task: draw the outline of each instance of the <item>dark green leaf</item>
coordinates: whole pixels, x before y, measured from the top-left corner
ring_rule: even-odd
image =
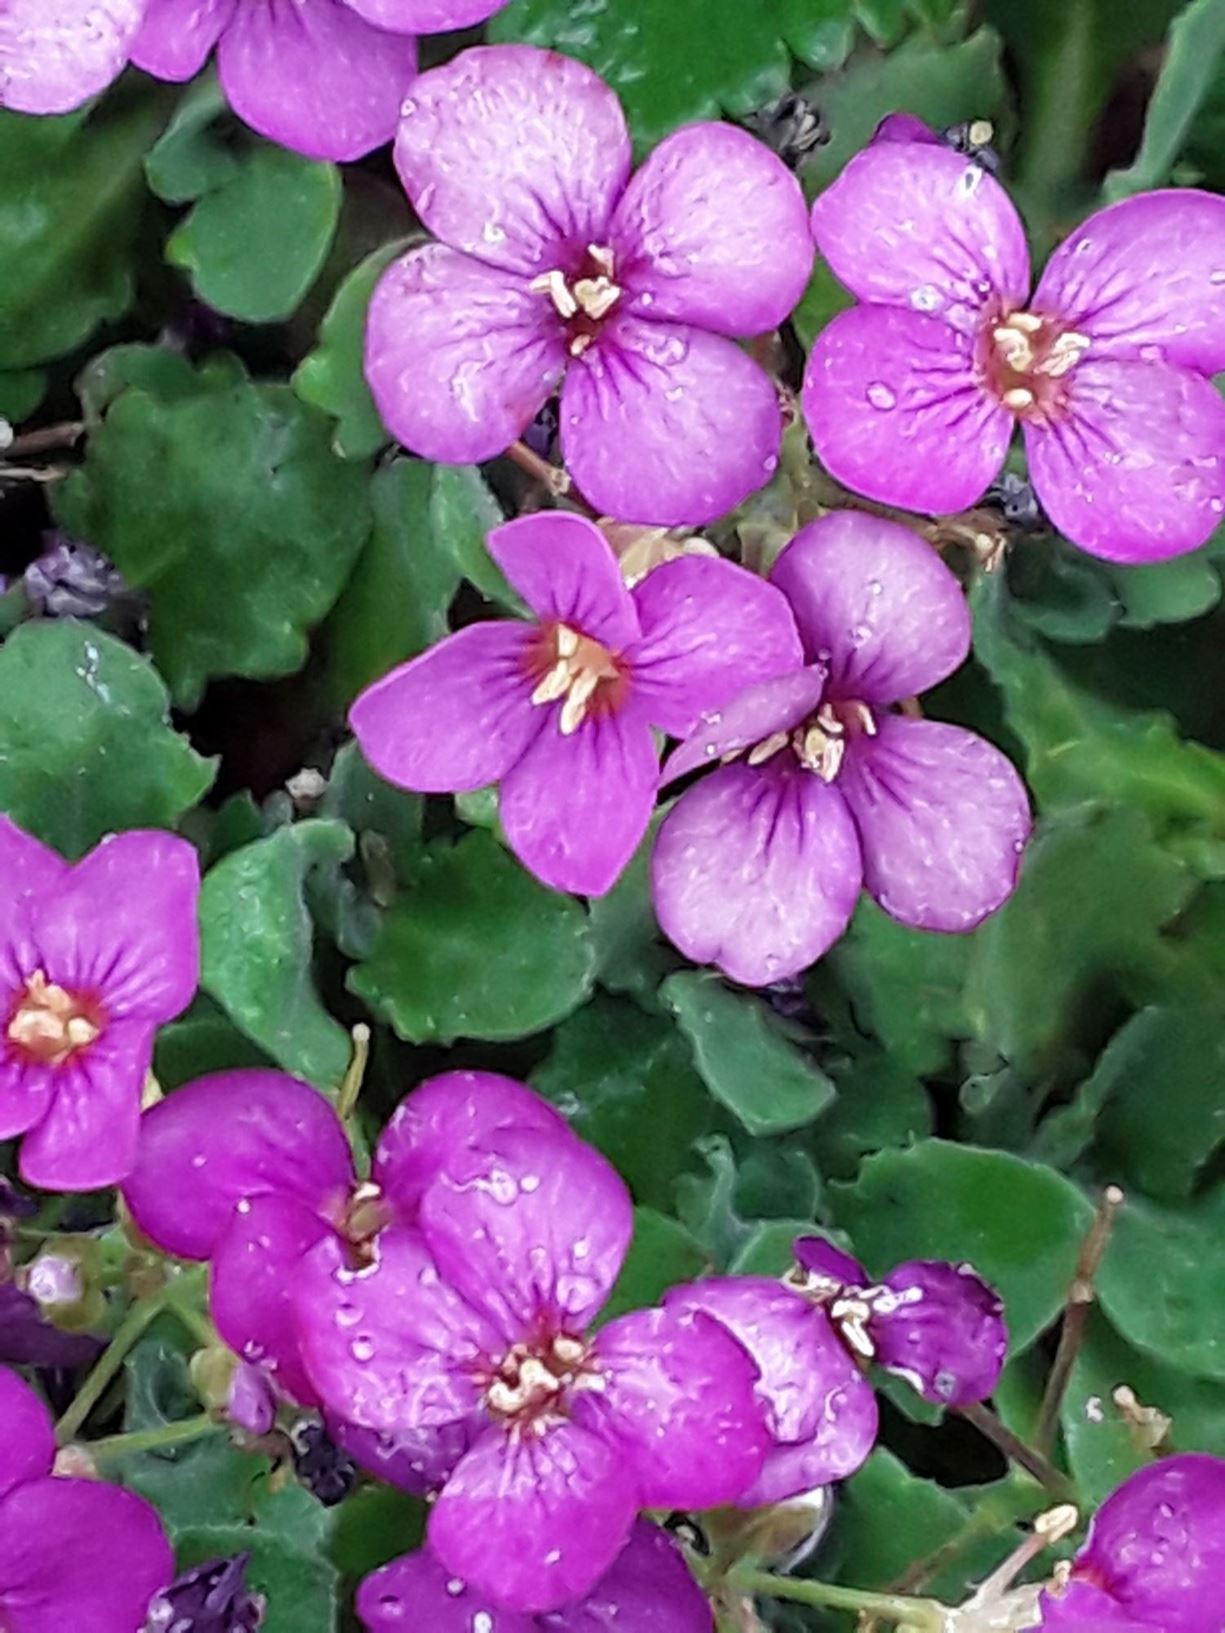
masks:
[[[266,1597],[267,1607],[260,1633],[335,1633],[337,1607],[337,1572],[312,1544],[295,1545],[267,1527],[211,1524],[184,1530],[177,1538],[177,1556],[181,1567],[249,1551],[251,1557],[244,1577],[250,1589]]]
[[[699,1277],[710,1267],[701,1246],[677,1220],[648,1207],[637,1207],[634,1213],[634,1235],[623,1267],[607,1303],[601,1311],[601,1321],[611,1320],[618,1315],[654,1305],[669,1288]]]
[[[512,613],[525,611],[522,603],[487,550],[486,540],[489,531],[503,522],[505,518],[479,471],[476,467],[440,465],[434,471],[430,502],[430,525],[440,546],[450,553],[461,572],[484,596]]]
[[[1140,149],[1131,165],[1108,175],[1103,186],[1104,197],[1110,202],[1165,184],[1202,104],[1218,81],[1225,52],[1225,4],[1220,0],[1192,0],[1172,23],[1159,77],[1148,106]]]
[[[933,1109],[929,1097],[915,1077],[881,1051],[867,1051],[834,1073],[837,1095],[832,1105],[814,1128],[812,1138],[823,1174],[830,1178],[852,1178],[863,1156],[880,1150],[910,1144],[913,1139],[932,1133]]]
[[[170,204],[183,204],[197,199],[230,180],[239,168],[239,154],[233,141],[215,127],[219,119],[228,112],[228,104],[215,70],[209,69],[188,87],[166,128],[145,159],[145,171],[151,190]]]
[[[154,1074],[162,1088],[169,1091],[195,1078],[212,1072],[270,1065],[268,1056],[239,1031],[206,996],[200,994],[187,1014],[161,1028],[157,1036],[153,1066]]]
[[[597,977],[601,985],[612,992],[630,995],[646,1008],[658,1008],[657,991],[663,979],[678,968],[683,960],[663,939],[656,920],[650,892],[649,863],[654,841],[654,827],[610,892],[590,903],[591,932],[597,955]]]

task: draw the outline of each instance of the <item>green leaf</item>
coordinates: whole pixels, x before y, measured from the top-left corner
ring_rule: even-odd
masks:
[[[67,620],[24,623],[0,646],[0,807],[16,822],[71,858],[80,856],[108,832],[141,826],[173,827],[184,812],[203,796],[213,781],[214,764],[196,754],[186,739],[170,729],[166,690],[152,665],[119,641],[87,625]]]
[[[835,1101],[813,1129],[812,1140],[823,1174],[830,1178],[851,1179],[865,1155],[891,1147],[904,1146],[933,1131],[933,1106],[920,1081],[883,1052],[868,1050],[833,1073],[837,1091]]]
[[[1160,73],[1146,112],[1144,131],[1139,151],[1131,166],[1108,174],[1102,192],[1107,201],[1114,201],[1163,185],[1169,178],[1202,104],[1218,82],[1225,50],[1225,0],[1192,0],[1172,23]]]
[[[793,1243],[798,1236],[812,1233],[812,1221],[805,1219],[768,1219],[754,1224],[733,1258],[728,1270],[733,1274],[781,1277],[794,1263]]]
[[[463,575],[486,597],[511,612],[522,613],[526,609],[487,550],[488,532],[506,520],[477,467],[440,465],[434,469],[430,503],[430,525],[438,541],[452,556]]]
[[[190,397],[200,388],[201,378],[184,355],[167,347],[137,343],[127,343],[113,346],[92,357],[76,378],[75,387],[92,434],[108,408],[129,387],[138,387],[167,402]]]
[[[47,378],[44,371],[36,369],[0,372],[0,414],[13,426],[19,426],[32,415],[44,398],[47,388]]]
[[[1055,1318],[1062,1308],[1093,1209],[1078,1189],[1056,1172],[1007,1153],[930,1139],[905,1150],[885,1152],[866,1160],[854,1185],[834,1184],[829,1188],[837,1224],[847,1231],[872,1275],[884,1274],[899,1261],[923,1257],[970,1263],[1004,1297],[1012,1354],[1024,1350]]]
[[[353,834],[344,823],[314,819],[286,827],[226,857],[205,876],[201,897],[202,984],[241,1030],[286,1070],[328,1090],[338,1087],[349,1062],[351,1047],[347,1032],[327,1012],[316,993],[311,974],[313,928],[304,900],[305,879],[311,870],[335,868],[352,857]]]
[[[349,974],[349,986],[407,1040],[449,1042],[458,1037],[505,1040],[529,1035],[555,1024],[589,997],[594,982],[594,955],[586,912],[577,901],[541,886],[486,832],[476,830],[455,845],[437,844],[426,851],[412,886],[401,894],[388,912],[370,958]]]
[[[214,128],[219,119],[228,114],[228,103],[215,69],[209,68],[188,87],[166,128],[145,158],[145,172],[151,190],[169,204],[183,204],[197,199],[233,178],[239,167],[239,156],[228,130],[220,131]]]
[[[337,1509],[335,1528],[331,1541],[331,1559],[344,1575],[355,1582],[419,1546],[423,1536],[427,1510],[423,1501],[389,1485],[371,1483],[359,1485]]]
[[[709,1267],[703,1249],[684,1227],[674,1219],[648,1207],[636,1207],[634,1211],[634,1235],[619,1277],[600,1315],[601,1324],[631,1310],[646,1308],[656,1303],[669,1288],[699,1278]]]
[[[597,979],[607,990],[633,997],[646,1008],[659,1008],[657,992],[664,978],[680,967],[682,958],[661,938],[651,898],[649,868],[655,833],[655,824],[612,889],[590,904],[591,931],[597,955]]]
[[[269,1066],[269,1057],[251,1042],[205,995],[199,995],[187,1014],[159,1029],[156,1040],[153,1067],[154,1074],[162,1088],[169,1091],[199,1076],[222,1070]]]
[[[265,1596],[267,1605],[260,1633],[335,1633],[337,1609],[337,1571],[315,1546],[305,1542],[299,1547],[265,1526],[202,1525],[184,1531],[176,1538],[178,1563],[185,1569],[208,1560],[249,1551],[251,1557],[244,1576],[249,1589]]]
[[[930,1553],[960,1530],[968,1513],[958,1496],[912,1474],[891,1452],[878,1447],[865,1464],[843,1487],[826,1549],[838,1560],[838,1576],[866,1589],[883,1588],[911,1564]]]
[[[689,971],[671,975],[659,990],[691,1045],[696,1068],[713,1097],[728,1108],[752,1135],[768,1135],[802,1127],[817,1118],[834,1097],[834,1086],[825,1074],[788,1040],[761,1000],[737,994],[711,974]]]

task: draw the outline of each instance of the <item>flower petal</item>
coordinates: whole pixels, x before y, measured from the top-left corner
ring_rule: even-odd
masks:
[[[472,48],[417,79],[404,106],[395,147],[396,167],[419,217],[440,241],[496,266],[531,275],[557,268],[569,273],[590,243],[606,243],[609,219],[629,172],[631,144],[616,94],[592,71],[573,59],[527,45]],[[547,294],[536,297],[548,307]]]
[[[1181,188],[1151,192],[1124,200],[1090,217],[1055,250],[1041,278],[1032,305],[1092,338],[1091,356],[1116,360],[1163,360],[1211,375],[1225,368],[1225,199],[1204,191]]]
[[[131,59],[141,69],[161,79],[179,82],[189,79],[199,72],[235,12],[237,0],[149,0],[149,5],[131,51]]]
[[[1025,437],[1031,480],[1054,525],[1079,547],[1106,559],[1131,563],[1153,562],[1188,552],[1205,542],[1225,515],[1225,405],[1210,382],[1185,369],[1163,364],[1088,360],[1071,372],[1067,416],[1051,427],[1025,427]]]
[[[593,1354],[603,1383],[599,1393],[577,1393],[572,1408],[574,1419],[610,1442],[637,1483],[639,1507],[701,1509],[735,1501],[758,1477],[771,1442],[763,1408],[755,1392],[757,1368],[746,1349],[718,1323],[699,1309],[671,1308],[634,1311],[611,1322],[597,1336]]]
[[[627,657],[632,667],[634,693],[654,726],[677,738],[687,736],[705,713],[725,708],[748,686],[799,668],[804,658],[794,620],[784,596],[743,567],[717,558],[688,556],[662,564],[637,585],[633,593],[643,633]]]
[[[764,767],[730,764],[683,793],[661,826],[651,863],[652,894],[661,929],[692,961],[715,964],[735,980],[751,986],[767,985],[804,969],[822,955],[846,929],[862,885],[859,842],[847,808],[838,792],[810,773],[768,762]]]
[[[819,195],[812,209],[812,229],[817,246],[837,277],[860,300],[931,314],[967,333],[977,328],[986,305],[1000,300],[1009,308],[1024,304],[1030,285],[1029,257],[1023,225],[1005,190],[980,166],[949,148],[931,143],[882,141],[863,150],[850,161],[836,181]]]
[[[579,488],[598,509],[627,523],[697,526],[720,517],[766,482],[776,468],[783,422],[775,387],[764,372],[735,342],[702,330],[626,317],[610,320],[600,338],[571,365],[562,390],[561,441],[565,461]]]
[[[845,1287],[865,1288],[870,1280],[864,1267],[850,1255],[823,1236],[803,1236],[794,1239],[792,1247],[797,1265],[808,1275],[810,1285],[818,1280],[832,1292],[836,1293]]]
[[[524,516],[493,529],[487,538],[489,551],[515,589],[542,622],[563,622],[616,652],[633,642],[640,633],[635,603],[623,581],[615,553],[600,529],[583,516],[556,511]]]
[[[1001,467],[1014,429],[1012,416],[980,388],[974,375],[970,339],[936,318],[894,307],[860,306],[838,314],[814,342],[803,385],[803,410],[819,459],[840,482],[869,498],[921,512],[941,514],[965,509],[981,497]]]
[[[428,1530],[429,1543],[451,1573],[510,1611],[552,1610],[589,1592],[617,1556],[630,1531],[637,1503],[634,1481],[613,1446],[577,1423],[563,1420],[550,1425],[542,1435],[512,1436],[499,1427],[489,1430],[459,1464],[431,1512]]]
[[[477,1626],[485,1633],[539,1633],[533,1617],[497,1607],[488,1597],[473,1592],[448,1570],[427,1547],[391,1562],[364,1579],[355,1599],[358,1616],[370,1633],[403,1633],[404,1628],[415,1624],[433,1633],[472,1633]]]
[[[626,1633],[711,1633],[713,1623],[710,1602],[693,1577],[675,1541],[666,1531],[641,1519],[636,1522],[625,1547],[588,1597],[539,1619],[540,1633],[609,1633],[614,1628]]]
[[[502,780],[499,813],[509,846],[528,870],[553,889],[598,897],[609,890],[625,868],[646,831],[654,805],[659,775],[658,750],[641,710],[631,704],[614,713],[589,715],[570,736],[560,732],[560,703],[542,710],[544,729]]]
[[[142,1023],[123,1021],[110,1024],[101,1036],[77,1057],[49,1070],[53,1077],[46,1116],[24,1136],[18,1168],[25,1182],[44,1190],[88,1191],[123,1182],[136,1160],[141,1095],[152,1058],[153,1028]]]
[[[352,9],[369,21],[383,28],[420,35],[464,28],[483,21],[504,4],[506,0],[346,0]]]
[[[812,272],[813,254],[806,222],[807,208],[798,181],[775,154],[741,128],[725,123],[705,122],[683,127],[656,146],[630,181],[614,215],[610,235],[615,254],[614,279],[625,291],[629,309],[640,316],[688,323],[726,335],[751,337],[777,327],[797,305]]]
[[[327,1426],[329,1436],[363,1468],[378,1478],[414,1495],[423,1496],[437,1492],[486,1424],[481,1416],[425,1429],[411,1429],[389,1433],[368,1429],[328,1413]]]
[[[1047,1590],[1040,1597],[1041,1621],[1036,1625],[1043,1630],[1066,1629],[1068,1633],[1158,1633],[1174,1633],[1163,1620],[1156,1628],[1150,1621],[1137,1621],[1104,1590],[1085,1582],[1071,1581],[1062,1592]],[[1197,1623],[1195,1633],[1202,1632]],[[1201,1633],[1211,1633],[1208,1628]]]
[[[809,657],[828,665],[827,697],[887,705],[931,689],[960,666],[970,651],[971,617],[962,587],[931,546],[909,528],[860,512],[845,511],[828,514],[800,531],[777,559],[770,578],[788,597]]]
[[[545,714],[530,704],[531,684],[528,672],[528,648],[533,636],[531,627],[510,619],[470,625],[398,668],[360,694],[350,709],[349,721],[367,761],[382,776],[398,786],[425,792],[465,791],[484,787],[500,779],[522,756],[544,723]]]
[[[876,737],[856,737],[848,749],[837,783],[858,827],[863,853],[865,886],[889,915],[915,928],[953,932],[969,931],[1000,906],[1015,888],[1020,861],[1032,824],[1026,788],[1009,759],[978,735],[942,722],[886,716],[878,720]]]
[[[0,1366],[0,1421],[4,1426],[4,1435],[0,1443],[0,1499],[24,1483],[50,1474],[56,1451],[54,1429],[48,1411],[36,1393],[13,1372]]]
[[[542,1317],[571,1334],[580,1334],[605,1302],[618,1275],[633,1232],[633,1212],[628,1190],[619,1175],[599,1153],[566,1130],[515,1129],[501,1135],[496,1152],[472,1152],[463,1172],[443,1172],[421,1202],[421,1230],[445,1280],[475,1308],[484,1311],[512,1343],[536,1329]]]
[[[8,922],[16,915],[19,905],[28,897],[49,893],[62,886],[70,873],[70,864],[56,852],[23,830],[7,816],[0,815],[0,880],[4,883],[0,895],[0,927],[6,930]]]
[[[723,756],[734,754],[763,742],[778,731],[788,731],[817,709],[825,690],[826,669],[821,665],[814,665],[753,685],[721,709],[702,712],[693,734],[670,755],[664,766],[663,782],[672,781]]]
[[[7,0],[0,13],[0,108],[35,114],[53,114],[71,111],[105,88],[121,73],[140,23],[146,0]]]
[[[926,1399],[951,1408],[983,1401],[992,1394],[1002,1371],[1008,1344],[1003,1303],[998,1294],[968,1266],[935,1261],[909,1261],[896,1267],[884,1280],[888,1293],[874,1295],[868,1329],[880,1365],[907,1378]]]
[[[123,1185],[124,1200],[140,1230],[166,1253],[199,1261],[211,1257],[240,1200],[268,1194],[292,1199],[321,1217],[339,1208],[356,1180],[346,1134],[329,1100],[309,1085],[277,1071],[252,1069],[208,1074],[180,1088],[142,1115],[136,1165]]]
[[[424,458],[446,462],[475,462],[495,457],[515,442],[562,380],[567,358],[561,322],[553,308],[516,275],[494,269],[437,243],[418,247],[390,264],[377,283],[366,318],[364,373],[383,421],[399,442]]]
[[[280,145],[314,159],[340,161],[356,159],[391,140],[396,130],[404,91],[416,74],[417,55],[415,38],[371,26],[342,0],[314,0],[307,6],[296,0],[268,0],[261,6],[240,5],[219,41],[218,56],[221,81],[233,110],[255,131]]]
[[[0,1139],[7,1139],[31,1129],[45,1116],[50,1104],[57,1077],[55,1069],[28,1059],[6,1046],[0,1056]],[[3,995],[4,1013],[10,1013],[17,996],[17,988],[12,988]]]

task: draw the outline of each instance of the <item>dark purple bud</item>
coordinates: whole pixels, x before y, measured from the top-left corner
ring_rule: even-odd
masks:
[[[92,1364],[104,1347],[104,1342],[89,1335],[62,1332],[46,1320],[37,1300],[10,1283],[0,1284],[0,1361],[11,1364],[72,1370]]]
[[[352,1489],[356,1479],[356,1466],[346,1452],[334,1442],[321,1422],[305,1417],[295,1425],[290,1435],[294,1456],[295,1471],[299,1479],[323,1506],[334,1506],[342,1501]]]
[[[925,1398],[943,1406],[958,1407],[985,1400],[996,1387],[1007,1351],[1007,1332],[1001,1298],[969,1266],[933,1261],[912,1261],[896,1267],[881,1287],[866,1294],[872,1309],[866,1328],[879,1364],[905,1378]]]
[[[38,1202],[24,1194],[7,1179],[0,1177],[0,1221],[26,1219],[32,1218],[40,1211]]]
[[[244,1553],[232,1558],[210,1561],[185,1572],[153,1600],[145,1633],[256,1633],[263,1621],[265,1604],[263,1596],[248,1592],[245,1581],[245,1571],[251,1555]]]
[[[33,611],[49,617],[96,617],[128,593],[121,574],[108,559],[88,545],[56,529],[43,535],[44,552],[26,568],[24,580],[26,594]]]
[[[557,445],[560,420],[560,404],[558,398],[553,397],[546,402],[524,432],[522,440],[531,450],[544,459],[549,459]]]
[[[790,168],[795,169],[818,147],[829,142],[830,132],[819,110],[803,96],[795,92],[787,92],[774,101],[744,117],[742,123],[779,156]]]
[[[1029,481],[1013,473],[1003,473],[989,488],[983,498],[983,504],[999,509],[1006,522],[1024,532],[1042,532],[1051,530],[1051,525]]]

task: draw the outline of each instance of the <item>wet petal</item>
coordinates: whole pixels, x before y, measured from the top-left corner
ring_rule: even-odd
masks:
[[[18,1486],[50,1473],[56,1450],[54,1430],[48,1411],[34,1391],[9,1369],[0,1366],[0,1421],[4,1426],[4,1434],[0,1442],[0,1499]]]
[[[0,1054],[0,1139],[8,1139],[33,1127],[44,1117],[50,1105],[56,1078],[55,1069],[27,1059],[6,1048]],[[4,994],[3,1012],[9,1013],[17,998],[17,987]]]
[[[606,646],[615,653],[638,638],[639,624],[635,603],[623,581],[615,554],[601,530],[584,517],[564,512],[543,512],[518,518],[494,529],[488,536],[489,551],[519,594],[543,622],[560,621]]]
[[[1185,553],[1203,544],[1225,516],[1225,405],[1210,382],[1187,370],[1157,363],[1124,363],[1087,361],[1071,372],[1068,415],[1050,428],[1026,428],[1026,447],[1033,486],[1056,527],[1081,548],[1106,559],[1131,563],[1156,561]]]
[[[131,52],[132,61],[146,72],[163,79],[179,82],[192,78],[201,68],[236,10],[237,0],[151,0]]]
[[[504,4],[506,0],[347,0],[348,4],[361,16],[383,28],[417,34],[437,33],[467,27],[485,20]]]
[[[819,958],[845,929],[859,895],[861,876],[859,842],[847,808],[839,793],[812,774],[771,763],[756,769],[740,762],[723,768],[683,793],[661,826],[651,863],[653,901],[662,931],[695,963],[714,963],[733,979],[752,986],[765,985],[802,970]]]
[[[900,308],[863,306],[838,314],[814,343],[803,385],[803,410],[819,459],[840,482],[871,499],[934,515],[955,512],[976,503],[999,472],[1013,432],[1013,418],[976,384],[969,339],[939,320]]]
[[[863,851],[865,887],[891,916],[915,928],[953,932],[970,931],[1011,896],[1032,824],[1026,787],[1008,758],[978,735],[942,722],[885,716],[878,720],[877,736],[855,738],[846,755],[837,783],[858,827]]]
[[[559,726],[561,703],[540,707],[544,723],[534,742],[502,780],[499,813],[508,844],[526,868],[552,889],[597,897],[610,889],[625,868],[646,831],[654,805],[659,776],[658,751],[641,709],[630,705],[614,713],[590,714],[571,735],[563,735]]]
[[[485,266],[440,244],[416,248],[387,267],[376,286],[366,321],[364,373],[384,423],[401,444],[426,459],[468,463],[494,458],[518,438],[562,380],[567,358],[560,318],[520,277]]]
[[[122,1021],[111,1024],[87,1050],[55,1069],[46,1115],[24,1138],[18,1167],[25,1182],[45,1190],[87,1191],[121,1183],[132,1169],[136,1158],[141,1096],[152,1055],[153,1029],[141,1023]]]
[[[1225,368],[1225,199],[1207,192],[1182,188],[1142,194],[1115,204],[1089,218],[1054,251],[1031,303],[1036,311],[1052,314],[1092,339],[1092,358],[1163,360],[1211,375]]]
[[[870,1280],[864,1267],[849,1254],[838,1248],[826,1238],[819,1236],[805,1236],[794,1239],[792,1246],[797,1264],[812,1278],[821,1278],[834,1292],[844,1287],[866,1287]]]
[[[209,1074],[183,1086],[142,1115],[136,1164],[123,1186],[124,1199],[140,1230],[167,1253],[199,1261],[210,1257],[241,1199],[268,1194],[290,1198],[320,1216],[339,1209],[356,1180],[345,1131],[328,1100],[309,1085],[280,1072],[254,1069]]]
[[[62,886],[70,873],[70,865],[59,854],[28,834],[8,817],[0,814],[0,877],[3,887],[0,897],[0,933],[6,932],[9,921],[24,923],[24,911],[19,911],[20,904],[31,896],[49,893]]]
[[[653,725],[674,737],[688,736],[703,714],[726,708],[746,687],[800,667],[803,656],[792,613],[784,597],[756,575],[729,561],[692,555],[675,559],[651,571],[633,591],[643,634],[627,657],[631,664],[635,694]]]
[[[478,1627],[485,1633],[539,1633],[534,1617],[499,1608],[488,1596],[474,1592],[444,1566],[427,1547],[418,1552],[392,1561],[366,1578],[359,1588],[356,1601],[357,1614],[370,1633],[399,1633],[415,1624],[434,1633],[471,1633]]]
[[[1024,229],[1016,209],[1000,184],[977,164],[941,144],[883,141],[862,150],[818,197],[812,209],[812,229],[817,246],[837,277],[860,300],[929,314],[968,332],[978,327],[984,306],[995,299],[1010,307],[1024,304],[1029,291],[1030,267]]]
[[[307,6],[296,0],[266,0],[265,5],[240,5],[220,39],[218,57],[222,85],[235,112],[258,133],[309,158],[339,161],[356,159],[391,140],[396,130],[403,93],[416,72],[416,42],[411,36],[374,27],[342,0],[314,0]]]
[[[605,1440],[576,1423],[560,1419],[540,1434],[513,1436],[498,1427],[487,1432],[457,1468],[430,1514],[429,1542],[449,1571],[502,1606],[519,1611],[548,1611],[588,1593],[615,1559],[630,1531],[637,1503],[634,1481],[617,1451]]]
[[[145,0],[7,0],[0,14],[0,108],[35,114],[70,112],[104,89],[120,74],[141,21]]]
[[[630,311],[655,320],[676,320],[727,335],[752,336],[777,327],[796,306],[811,274],[813,255],[806,220],[807,209],[798,181],[775,154],[745,131],[726,123],[704,122],[681,128],[655,147],[629,183],[613,218],[614,278],[624,289]]]
[[[928,543],[907,527],[856,511],[831,513],[803,529],[780,554],[770,578],[788,597],[809,656],[829,666],[828,697],[889,704],[929,690],[959,667],[971,649],[971,618],[960,583]]]
[[[762,682],[741,693],[722,709],[703,711],[692,735],[673,752],[664,765],[663,781],[670,782],[703,765],[712,764],[716,759],[760,744],[779,731],[788,731],[819,707],[825,688],[825,667],[814,665]]]
[[[384,1432],[364,1428],[328,1413],[327,1428],[330,1437],[363,1468],[378,1478],[414,1495],[424,1496],[439,1489],[486,1424],[481,1416],[429,1428]]]
[[[676,324],[648,323],[629,316],[609,322],[599,340],[571,364],[562,390],[561,441],[566,464],[583,494],[600,510],[627,523],[698,526],[722,516],[768,480],[777,464],[782,422],[776,390],[764,372],[734,341]]]
[[[530,703],[531,683],[528,671],[528,649],[533,636],[532,626],[508,620],[470,625],[389,674],[362,693],[351,707],[349,720],[365,758],[388,782],[422,792],[464,791],[483,787],[500,779],[521,757],[544,723],[545,714]]]
[[[1041,1629],[1066,1629],[1068,1633],[1157,1633],[1153,1623],[1136,1621],[1104,1590],[1083,1582],[1072,1581],[1063,1592],[1046,1591],[1040,1598]],[[1167,1633],[1164,1619],[1158,1626],[1162,1633]],[[1197,1623],[1195,1633],[1202,1632]],[[1209,1627],[1204,1633],[1213,1633]]]
[[[711,1633],[713,1619],[709,1600],[695,1581],[674,1539],[659,1527],[639,1519],[621,1553],[587,1598],[538,1619],[539,1633],[608,1633],[615,1628],[625,1633]]]
[[[876,1358],[882,1366],[907,1378],[923,1397],[943,1406],[958,1407],[985,1400],[993,1393],[1004,1364],[1008,1342],[1003,1303],[996,1292],[967,1266],[935,1261],[910,1261],[896,1267],[884,1280],[888,1293],[874,1297],[868,1331],[876,1349]]]

